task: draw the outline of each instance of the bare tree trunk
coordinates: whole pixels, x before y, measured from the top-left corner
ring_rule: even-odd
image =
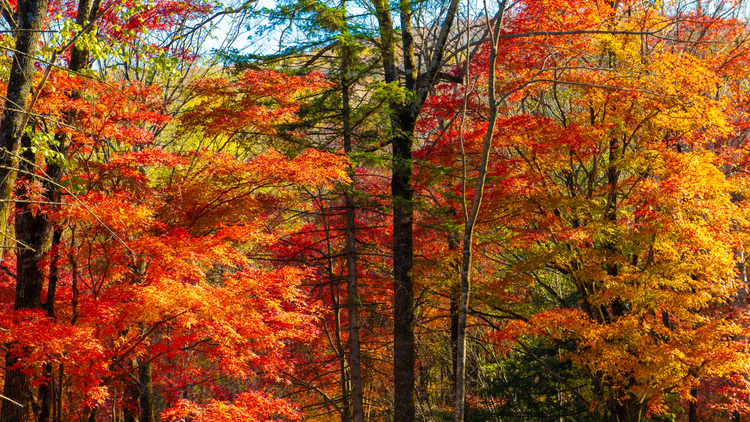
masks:
[[[698,390],[696,386],[695,388],[691,389],[690,394],[693,399],[689,405],[689,417],[688,422],[698,422],[697,413],[697,406]]]
[[[37,422],[49,422],[52,415],[54,392],[54,382],[52,370],[52,365],[49,361],[42,365],[42,375],[46,381],[40,384],[38,394],[37,405],[39,409]]]
[[[495,70],[498,53],[497,47],[500,29],[507,0],[503,0],[500,5],[500,13],[495,22],[494,28],[491,32],[491,50],[488,68],[488,99],[490,112],[488,125],[484,141],[481,162],[479,166],[479,172],[474,190],[474,196],[470,210],[466,201],[466,184],[467,180],[466,165],[466,157],[463,146],[463,115],[459,130],[462,155],[463,170],[462,187],[462,201],[465,221],[463,243],[462,263],[460,281],[460,300],[458,305],[456,375],[454,421],[463,422],[465,410],[466,358],[466,334],[468,306],[471,290],[471,275],[473,235],[477,219],[482,202],[490,152],[491,151],[498,114],[498,102],[495,91]],[[464,114],[466,107],[466,97],[463,108]],[[491,23],[487,20],[488,30]]]
[[[334,346],[339,364],[339,379],[341,394],[341,416],[342,422],[349,421],[351,417],[350,396],[349,371],[347,359],[342,339],[341,314],[342,306],[339,300],[339,284],[340,280],[334,274],[332,270],[332,262],[329,254],[329,261],[328,271],[330,286],[330,291],[334,316]],[[327,233],[327,238],[330,239],[330,233]],[[329,253],[331,249],[329,244]]]
[[[123,397],[121,407],[123,411],[123,422],[134,422],[138,419],[139,413],[140,388],[135,383],[127,381]]]
[[[42,213],[33,213],[29,206],[26,188],[18,191],[17,215],[15,219],[15,231],[20,246],[17,252],[17,279],[14,306],[14,310],[31,309],[43,309],[41,298],[44,278],[44,274],[37,264],[43,256],[43,251],[39,245],[44,245],[50,232],[43,230]],[[30,376],[20,368],[6,370],[4,396],[24,406],[19,406],[4,399],[0,418],[1,422],[25,422],[30,416],[29,411],[33,401]],[[25,152],[19,169],[24,177],[33,173],[34,153],[28,148]],[[9,352],[6,358],[6,367],[10,367],[22,361],[26,352],[21,351],[20,355],[16,352]],[[30,146],[31,139],[24,134],[23,143]]]
[[[451,358],[451,384],[452,400],[454,404],[457,396],[457,381],[458,359],[459,323],[459,315],[460,285],[459,288],[451,288],[450,293],[450,306],[449,310],[450,314],[450,336]]]
[[[746,306],[748,298],[747,269],[745,263],[745,258],[744,249],[741,248],[735,252],[735,258],[737,262],[737,269],[738,279],[740,283],[740,286],[735,297],[735,305],[737,308]],[[741,416],[739,412],[735,410],[732,417],[732,422],[741,422]],[[691,416],[693,410],[693,406],[697,406],[697,388],[696,386],[695,393],[696,401],[690,403]],[[692,418],[689,422],[693,422]],[[697,421],[697,415],[695,420]]]
[[[58,384],[56,392],[54,396],[55,400],[54,401],[53,422],[59,422],[63,419],[62,415],[63,393],[64,371],[64,365],[59,363],[58,368]]]
[[[458,326],[459,322],[458,315],[458,309],[460,298],[460,285],[451,285],[449,292],[450,335],[450,346],[451,368],[450,378],[451,388],[451,402],[455,403],[457,395],[457,386],[456,379],[458,360]],[[458,250],[460,246],[459,238],[460,234],[457,231],[448,233],[448,250],[453,251]],[[455,267],[455,274],[460,275],[460,263],[457,258],[451,267]],[[455,211],[451,209],[450,216],[456,217]],[[452,270],[449,276],[453,277],[454,274]]]
[[[88,422],[96,422],[96,418],[98,413],[99,408],[100,407],[96,406],[92,408],[90,408],[89,418],[88,416]]]
[[[3,399],[2,412],[0,415],[0,419],[9,422],[25,422],[29,420],[30,416],[30,405],[32,398],[30,383],[26,375],[19,369],[6,369],[5,376],[5,382],[3,394]],[[7,353],[5,361],[6,368],[10,368],[18,363],[20,359],[18,355],[13,353]]]
[[[358,293],[357,257],[356,240],[356,231],[354,194],[348,189],[345,193],[346,245],[347,277],[347,293],[349,344],[349,362],[351,385],[352,421],[357,422],[364,422],[363,388],[362,384],[360,350],[359,323],[359,312],[360,301]],[[343,48],[342,73],[342,112],[344,151],[348,156],[352,151],[352,138],[350,92],[351,87],[348,77],[351,59],[351,48],[346,44]],[[354,178],[354,172],[350,170],[350,177]]]
[[[393,171],[392,175],[393,221],[394,285],[394,381],[395,405],[394,409],[397,420],[412,421],[415,416],[415,346],[414,327],[413,268],[413,213],[412,164],[411,160],[412,140],[410,136],[398,136],[393,141]],[[402,124],[402,130],[409,125],[411,119],[402,119],[406,124]]]

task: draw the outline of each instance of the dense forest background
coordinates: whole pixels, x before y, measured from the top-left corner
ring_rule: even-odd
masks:
[[[635,0],[316,0],[232,3],[198,0],[0,0],[0,88],[3,110],[0,126],[0,375],[0,422],[418,421],[734,421],[750,420],[750,320],[744,246],[749,240],[750,44],[746,4],[739,1]]]

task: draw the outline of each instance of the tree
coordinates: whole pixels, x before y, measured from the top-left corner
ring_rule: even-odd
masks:
[[[407,422],[415,420],[415,364],[413,258],[413,225],[414,215],[412,169],[412,153],[417,122],[420,113],[435,83],[438,72],[442,69],[445,50],[459,3],[455,0],[446,8],[438,37],[430,52],[430,60],[425,63],[425,68],[420,69],[414,57],[414,35],[412,29],[413,8],[409,1],[399,1],[400,12],[402,60],[405,75],[403,88],[405,92],[403,99],[390,102],[393,112],[391,145],[393,157],[391,182],[393,206],[393,266],[394,288],[394,419]],[[397,42],[394,33],[394,27],[389,5],[382,0],[375,0],[372,4],[378,19],[385,83],[397,85],[400,81],[396,57]]]
[[[21,295],[35,303],[34,312],[7,312],[4,339],[11,362],[5,381],[6,391],[19,383],[24,397],[6,394],[24,404],[20,414],[7,400],[2,409],[10,420],[25,420],[32,407],[36,418],[62,420],[82,405],[87,419],[95,420],[105,386],[115,389],[109,403],[125,411],[125,420],[137,413],[131,407],[134,399],[142,420],[154,420],[153,376],[159,378],[164,356],[176,358],[175,350],[215,356],[226,355],[224,371],[248,378],[249,374],[227,365],[231,359],[262,368],[268,380],[278,381],[279,361],[270,357],[283,351],[286,343],[300,339],[299,330],[313,319],[302,295],[295,288],[306,273],[281,270],[266,272],[267,290],[286,300],[282,310],[271,303],[247,292],[263,276],[237,251],[250,246],[246,239],[259,238],[262,226],[248,226],[244,219],[254,215],[250,209],[237,216],[226,208],[251,203],[256,190],[269,190],[277,183],[276,196],[266,193],[257,212],[274,210],[271,203],[292,198],[283,192],[284,185],[319,186],[346,179],[339,169],[343,163],[337,156],[309,153],[292,162],[270,152],[253,163],[243,157],[232,167],[230,158],[183,144],[181,153],[154,148],[150,127],[162,128],[167,121],[155,89],[111,79],[100,82],[85,77],[89,49],[102,49],[86,32],[92,25],[76,30],[82,44],[72,50],[69,68],[78,74],[46,70],[35,96],[33,126],[27,129],[17,189],[19,216],[15,217],[16,235],[31,249],[17,253],[19,265],[5,264],[6,272],[17,280],[10,287],[22,292],[33,288],[31,294]],[[177,286],[166,281],[199,282],[207,267],[229,265],[234,275],[216,278],[223,283],[239,280],[226,294],[243,298],[240,309],[269,309],[244,317],[264,320],[264,326],[279,335],[271,344],[249,343],[244,338],[261,338],[263,332],[249,332],[247,327],[234,323],[219,334],[217,328],[228,322],[210,317],[207,298],[196,294],[213,294],[214,301],[224,293],[197,285]],[[103,14],[102,32],[125,44],[137,41],[141,25],[155,24],[167,30],[181,18],[208,11],[203,5],[156,4],[121,9],[122,14]],[[193,188],[197,196],[184,204],[210,214],[210,233],[187,233],[184,224],[196,224],[195,218],[177,221],[161,212],[178,210],[163,203],[178,197],[156,187],[165,180],[184,193]],[[290,88],[275,107],[266,105],[266,122],[256,118],[241,124],[259,126],[268,137],[273,122],[292,119],[298,91],[317,89],[314,81],[276,79]],[[246,115],[229,116],[231,102],[258,98],[264,78],[274,80],[271,74],[249,74],[236,85],[250,91],[244,96],[228,81],[222,98],[201,94],[222,106],[224,131]],[[93,19],[99,6],[86,3],[79,6],[79,27]],[[175,349],[165,349],[163,330],[172,330]],[[184,279],[174,280],[159,271],[188,271]],[[50,265],[46,303],[41,303],[46,266]],[[193,163],[185,174],[162,167]],[[199,181],[216,185],[216,192],[196,188]],[[209,116],[193,113],[186,116],[193,124]],[[68,388],[69,407],[63,407],[63,380]],[[85,360],[92,363],[86,374],[75,372]],[[212,168],[243,170],[234,174],[210,172]],[[139,306],[123,297],[127,292],[141,298]],[[212,335],[230,339],[229,344],[213,344]],[[34,337],[32,333],[49,332],[55,341],[49,346],[50,336]],[[151,296],[156,285],[163,287],[160,297]],[[241,401],[244,407],[256,396],[249,395]],[[124,221],[121,212],[131,212],[131,221]],[[55,296],[64,297],[55,313]],[[226,137],[225,132],[214,129],[213,136]],[[253,170],[265,175],[265,179],[249,175]],[[197,330],[196,319],[208,324]],[[253,349],[266,359],[246,353]],[[211,199],[201,205],[201,194]],[[291,370],[290,362],[283,363],[284,370]],[[54,225],[52,245],[48,241]],[[38,395],[31,386],[39,384]],[[224,196],[234,190],[238,196]],[[269,164],[273,170],[259,168]],[[52,388],[57,378],[59,389]]]

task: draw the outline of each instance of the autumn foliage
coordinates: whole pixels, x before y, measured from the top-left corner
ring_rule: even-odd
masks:
[[[261,69],[228,66],[197,77],[203,52],[174,40],[157,42],[192,21],[196,25],[221,9],[211,2],[163,1],[100,3],[95,27],[87,33],[76,22],[78,2],[50,2],[45,23],[51,35],[42,41],[29,118],[22,139],[9,232],[0,263],[0,342],[7,364],[2,372],[27,379],[26,420],[154,422],[148,416],[176,422],[344,420],[351,416],[348,312],[358,307],[365,407],[369,420],[390,420],[393,403],[393,242],[388,150],[400,131],[391,121],[394,104],[408,102],[410,94],[382,83],[368,55],[386,54],[367,36],[351,71],[338,76],[336,62],[317,71],[292,71],[303,61],[289,57],[283,66]],[[417,412],[422,421],[453,418],[461,230],[480,173],[482,148],[489,148],[486,183],[475,229],[468,322],[468,390],[465,420],[736,421],[750,414],[748,289],[745,268],[748,221],[747,23],[739,18],[740,4],[523,0],[505,10],[498,34],[490,12],[467,21],[479,42],[453,46],[470,52],[446,63],[416,122],[413,154]],[[18,307],[21,254],[33,248],[20,242],[23,217],[46,223],[35,268],[45,280],[33,307]],[[80,32],[78,50],[90,54],[86,70],[70,72],[72,37]],[[342,80],[352,85],[354,123],[343,124]],[[10,73],[12,36],[1,38],[0,73]],[[356,255],[357,298],[347,288],[350,256]],[[154,71],[151,78],[130,79],[131,65]],[[180,75],[178,91],[172,91],[170,72]],[[490,70],[491,41],[499,55]],[[0,90],[13,89],[0,77]],[[487,91],[493,73],[494,96]]]
[[[578,5],[574,16],[559,12],[571,8],[542,2],[509,15],[501,43],[498,92],[505,100],[496,130],[479,245],[492,270],[478,274],[478,316],[492,314],[515,321],[493,323],[487,335],[500,351],[531,355],[532,345],[548,345],[579,372],[577,379],[562,380],[571,400],[582,402],[597,420],[640,420],[656,414],[684,418],[698,398],[711,402],[735,387],[734,399],[725,401],[723,411],[747,412],[745,383],[736,380],[747,364],[744,300],[743,250],[745,217],[744,180],[735,160],[744,155],[744,113],[727,105],[747,96],[734,82],[745,77],[738,65],[744,58],[743,47],[719,49],[710,41],[735,36],[739,22],[697,19],[683,26],[681,19],[644,4]],[[459,141],[475,157],[486,128],[487,110],[483,106],[486,72],[485,49],[470,66],[470,85],[459,90],[444,85],[444,94],[433,96],[431,106],[442,122],[454,119],[464,101],[468,111],[460,140],[457,123],[428,147],[426,159],[460,167]],[[717,406],[702,402],[706,412],[696,420],[709,420]],[[676,43],[681,31],[700,38]],[[436,133],[435,121],[425,120],[425,129]],[[561,35],[545,35],[549,31],[569,32]],[[716,383],[727,387],[717,395]]]

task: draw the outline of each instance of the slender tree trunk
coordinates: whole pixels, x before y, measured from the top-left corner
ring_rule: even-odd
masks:
[[[58,368],[58,384],[55,396],[55,405],[53,413],[53,422],[61,422],[63,418],[62,415],[63,393],[64,369],[64,365],[59,363]]]
[[[450,295],[450,336],[451,358],[451,393],[452,401],[454,404],[457,396],[458,351],[459,331],[459,314],[460,286],[456,286],[459,288],[451,288]]]
[[[458,349],[458,328],[459,322],[458,313],[458,309],[460,298],[460,284],[451,286],[449,293],[450,333],[451,365],[451,372],[450,376],[451,388],[451,402],[454,404],[457,396],[457,385]],[[459,249],[460,245],[458,232],[448,234],[448,251],[455,251]],[[455,274],[458,275],[460,281],[460,262],[457,258],[455,262]],[[455,217],[456,213],[452,210],[451,215]],[[451,278],[454,274],[451,271]]]
[[[358,293],[356,234],[355,212],[356,208],[352,191],[347,189],[345,193],[346,243],[347,278],[347,293],[349,344],[349,362],[351,385],[352,421],[357,422],[364,422],[363,392],[361,370],[359,324],[359,312],[360,301]],[[342,111],[344,150],[348,156],[352,151],[352,138],[350,92],[351,87],[348,77],[351,60],[351,48],[345,44],[343,48],[342,73]],[[354,172],[350,170],[350,177],[354,178]]]
[[[341,312],[343,307],[339,301],[340,293],[340,279],[332,272],[333,264],[330,255],[331,247],[329,243],[328,248],[329,254],[328,261],[328,277],[330,284],[330,291],[334,320],[334,346],[339,365],[339,380],[341,395],[341,417],[342,421],[347,421],[351,419],[350,396],[349,369],[347,365],[347,358],[342,339]],[[331,236],[330,231],[326,230],[326,237],[330,242]]]
[[[61,400],[61,397],[56,396],[52,367],[52,363],[48,362],[43,365],[43,377],[47,381],[39,385],[38,398],[39,413],[38,422],[49,422],[50,418],[54,418],[54,399]],[[49,270],[48,281],[47,297],[43,306],[49,318],[55,318],[55,303],[56,289],[58,281],[58,268],[60,255],[57,249],[62,239],[62,229],[56,226],[52,234],[52,240],[51,247],[54,251]],[[56,202],[60,202],[60,190],[56,187],[52,190],[48,190],[45,195],[49,201]],[[55,175],[48,175],[55,180],[59,180],[62,178]],[[56,165],[56,170],[62,172],[60,167]]]
[[[52,370],[52,365],[49,361],[42,365],[42,376],[47,381],[39,385],[37,404],[39,408],[38,417],[38,422],[49,422],[52,415],[54,394],[54,382]]]
[[[456,392],[454,414],[454,421],[463,422],[465,416],[466,372],[466,334],[468,307],[471,291],[471,276],[473,235],[477,219],[482,202],[490,153],[494,137],[494,132],[498,115],[498,102],[495,91],[495,70],[498,53],[497,47],[499,32],[501,27],[506,1],[500,3],[500,13],[496,20],[492,33],[488,78],[488,100],[490,113],[488,126],[485,136],[479,172],[474,190],[474,196],[470,209],[467,203],[466,193],[467,173],[466,157],[463,146],[463,115],[461,120],[459,140],[461,144],[463,176],[462,181],[462,202],[465,220],[462,255],[462,263],[460,277],[460,300],[458,305],[456,375]],[[466,102],[466,96],[463,108],[465,114]],[[491,26],[489,20],[486,25]]]
[[[740,248],[735,253],[735,258],[737,262],[736,266],[737,270],[737,275],[740,286],[735,296],[734,305],[739,308],[747,305],[748,297],[747,270],[745,263],[745,258],[744,249]],[[697,400],[698,392],[696,386],[694,396],[696,400],[690,403],[691,417],[697,406]],[[741,416],[739,412],[735,410],[732,416],[732,422],[741,422]],[[697,414],[695,419],[697,422]],[[693,422],[692,418],[689,422]]]
[[[137,420],[139,413],[139,403],[140,391],[137,385],[128,381],[123,395],[121,407],[123,411],[123,422],[134,422]]]
[[[689,417],[688,422],[698,422],[697,411],[697,406],[698,390],[696,386],[695,388],[691,389],[690,394],[693,399],[689,405]]]

